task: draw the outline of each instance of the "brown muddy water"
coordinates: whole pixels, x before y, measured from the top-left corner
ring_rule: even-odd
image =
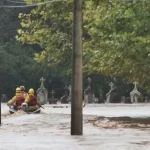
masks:
[[[97,117],[95,118],[90,120],[89,118],[88,122],[92,124],[93,124],[93,126],[101,128],[110,128],[108,129],[113,128],[150,128],[150,118],[139,118],[123,117]]]

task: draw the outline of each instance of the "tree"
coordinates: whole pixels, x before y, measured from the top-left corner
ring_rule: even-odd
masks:
[[[0,28],[0,34],[1,32],[0,41],[0,94],[6,94],[10,98],[13,94],[14,96],[15,89],[16,87],[21,85],[21,84],[25,85],[27,89],[31,87],[35,88],[39,87],[40,82],[36,82],[41,78],[41,75],[45,75],[45,77],[47,77],[49,73],[48,71],[48,67],[44,65],[44,68],[41,63],[40,66],[34,59],[33,61],[34,53],[39,50],[38,46],[33,45],[31,46],[24,44],[23,45],[15,40],[15,36],[17,33],[17,28],[20,28],[20,22],[18,18],[18,13],[21,12],[27,13],[31,10],[28,8],[19,9],[11,8],[1,8],[0,11],[1,15],[0,16],[0,23],[1,21]],[[0,0],[0,5],[5,5],[3,4],[7,2],[4,0]]]
[[[91,47],[91,53],[92,57],[91,57],[89,65],[86,66],[89,71],[93,73],[93,72],[97,72],[102,73],[106,75],[116,76],[120,76],[125,79],[128,79],[128,81],[133,82],[134,80],[138,81],[143,84],[147,83],[150,79],[148,75],[150,70],[149,67],[149,60],[150,44],[149,35],[150,31],[149,27],[150,23],[150,16],[149,18],[150,11],[149,9],[150,1],[144,1],[140,0],[138,1],[130,0],[128,1],[113,1],[108,5],[108,9],[105,13],[100,15],[99,13],[101,9],[97,6],[94,12],[95,12],[92,16],[93,21],[92,24],[86,26],[86,30],[88,30],[91,38],[89,43],[86,43],[87,47]],[[87,22],[91,22],[88,17]],[[101,20],[97,19],[101,17]]]
[[[136,0],[119,1],[121,0],[106,1],[102,0],[98,1],[91,0],[87,1],[84,1],[83,28],[83,53],[84,61],[83,63],[84,71],[90,74],[96,73],[102,74],[106,76],[117,76],[121,77],[129,82],[137,81],[144,84],[149,81],[149,54],[150,48],[149,31],[150,33],[149,24],[150,26],[149,7],[150,1]],[[30,14],[19,14],[22,21],[21,25],[24,29],[18,30],[19,36],[16,38],[24,43],[33,44],[39,44],[43,50],[40,54],[36,54],[37,60],[42,61],[47,60],[48,65],[53,66],[58,66],[61,68],[65,62],[65,72],[71,72],[71,55],[72,43],[71,45],[72,37],[71,39],[72,31],[71,33],[72,25],[72,0],[67,0],[69,1],[56,2],[46,5],[39,6],[32,10]]]

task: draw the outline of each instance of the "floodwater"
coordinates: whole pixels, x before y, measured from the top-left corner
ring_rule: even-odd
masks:
[[[146,128],[150,128],[150,118],[139,118],[123,117],[97,117],[93,120],[88,121],[91,122],[92,122],[94,126],[102,128],[134,128],[132,129],[138,128],[136,129],[141,128],[139,129]]]
[[[139,116],[134,117],[134,118],[126,114],[126,116],[119,115],[119,109],[122,113],[127,110],[130,115],[130,108],[125,106],[118,106],[118,116],[114,115],[108,115],[108,110],[113,113],[115,107],[108,107],[100,109],[99,107],[92,106],[85,109],[83,119],[83,136],[70,136],[70,108],[53,108],[46,105],[41,114],[31,114],[29,115],[22,112],[21,111],[15,114],[10,115],[6,112],[2,114],[2,125],[0,128],[0,150],[49,150],[86,150],[146,150],[150,150],[150,117],[141,117],[140,113],[142,116],[144,111],[147,114],[149,108],[145,107],[144,106],[143,111],[140,105],[138,110],[137,108],[138,106],[131,108],[132,112],[136,114],[136,110]],[[102,116],[97,112],[101,112],[103,111]],[[94,115],[90,112],[95,110]],[[107,115],[103,115],[106,113],[107,111]]]

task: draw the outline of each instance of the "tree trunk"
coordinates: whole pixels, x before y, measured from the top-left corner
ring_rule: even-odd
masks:
[[[1,125],[1,103],[2,91],[2,77],[0,72],[0,127]]]
[[[82,135],[83,133],[83,125],[82,106],[82,0],[74,0],[74,6],[73,25],[73,59],[72,78],[72,93],[71,110],[71,135]]]

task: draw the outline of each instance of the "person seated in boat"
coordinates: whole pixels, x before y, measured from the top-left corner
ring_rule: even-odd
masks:
[[[21,85],[20,87],[22,95],[23,93],[24,95],[25,99],[28,95],[29,94],[25,92],[25,86]]]
[[[25,99],[25,95],[21,93],[21,89],[18,87],[16,88],[16,92],[15,96],[13,96],[11,100],[9,100],[7,104],[10,108],[11,105],[13,109],[17,110],[21,109],[21,105],[24,101]]]
[[[28,95],[25,99],[24,103],[22,103],[22,109],[25,111],[34,111],[40,108],[41,106],[39,101],[35,95],[34,94],[34,89],[31,88],[30,90],[29,88]]]

